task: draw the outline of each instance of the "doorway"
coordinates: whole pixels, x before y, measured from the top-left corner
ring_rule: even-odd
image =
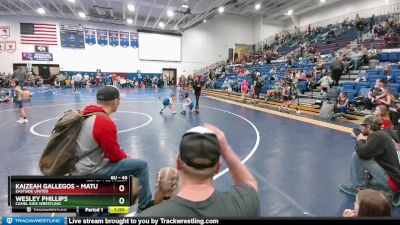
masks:
[[[175,69],[168,69],[164,68],[163,70],[162,68],[162,75],[166,85],[169,86],[176,86],[177,78],[177,70]]]
[[[249,56],[251,52],[252,48],[252,46],[251,45],[239,44],[235,44],[235,60],[239,60],[243,59],[244,56]]]
[[[58,74],[59,76],[60,72],[59,65],[57,64],[33,64],[32,67],[32,74],[36,76],[40,76],[43,80],[43,83],[46,84],[52,84],[52,83]]]

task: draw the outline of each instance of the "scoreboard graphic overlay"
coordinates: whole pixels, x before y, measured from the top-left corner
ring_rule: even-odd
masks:
[[[71,176],[57,177],[29,176],[9,176],[8,185],[9,196],[8,205],[12,207],[12,212],[97,212],[122,213],[127,213],[131,204],[131,177],[127,176],[95,177],[75,177]]]

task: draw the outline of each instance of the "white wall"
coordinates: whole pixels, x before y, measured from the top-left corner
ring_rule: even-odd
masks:
[[[200,69],[222,60],[228,59],[228,49],[231,48],[235,49],[235,44],[246,44],[251,45],[255,43],[254,20],[234,15],[222,14],[224,15],[218,15],[213,19],[206,22],[192,29],[190,29],[184,32],[182,41],[183,49],[182,47],[183,55],[182,70],[187,72],[193,69]]]
[[[228,57],[228,48],[234,48],[236,44],[255,44],[253,20],[237,16],[236,15],[219,15],[214,19],[184,32],[182,38],[182,62],[143,61],[138,59],[138,50],[131,47],[125,48],[118,46],[117,47],[94,45],[86,45],[86,49],[76,49],[62,48],[59,41],[59,46],[50,46],[50,51],[53,55],[53,62],[29,62],[39,64],[59,64],[61,70],[90,71],[95,71],[99,69],[106,72],[135,72],[140,69],[143,73],[161,73],[162,68],[177,68],[178,75],[183,74],[187,75],[192,73],[194,70],[203,68],[221,60],[226,60]],[[6,52],[0,53],[0,72],[12,72],[12,67],[13,63],[26,63],[29,61],[22,61],[22,52],[34,52],[34,45],[20,45],[19,22],[54,23],[52,19],[40,18],[23,18],[8,16],[0,16],[0,25],[7,25],[11,27],[11,37],[5,41],[16,41],[17,45],[17,51],[12,54]],[[124,26],[94,23],[82,21],[57,20],[57,24],[81,24],[88,27],[124,31],[134,31],[136,29]]]
[[[329,19],[335,17],[363,10],[371,9],[387,5],[395,4],[396,3],[400,3],[400,0],[388,0],[390,1],[382,0],[344,0],[339,2],[328,5],[325,7],[319,8],[305,14],[300,17],[300,25],[303,26],[323,20]]]
[[[106,72],[135,72],[140,69],[143,73],[161,73],[163,68],[177,68],[180,73],[180,63],[170,62],[164,62],[142,61],[138,60],[138,50],[131,47],[124,48],[120,46],[114,47],[109,45],[105,46],[96,45],[86,45],[85,49],[78,49],[62,48],[59,41],[58,46],[50,46],[49,50],[53,55],[53,62],[27,61],[22,61],[22,52],[34,52],[34,45],[24,45],[20,44],[20,29],[19,22],[54,23],[50,19],[42,18],[20,18],[7,16],[0,17],[0,25],[8,25],[11,29],[11,37],[5,41],[16,41],[17,45],[17,51],[12,54],[6,52],[0,53],[0,71],[11,72],[13,63],[26,63],[28,62],[36,64],[59,64],[61,70],[74,71],[95,71],[99,69]],[[80,23],[88,27],[124,31],[136,31],[126,26],[103,24],[96,24],[87,22]],[[57,20],[56,24],[77,24],[77,21]],[[57,32],[59,37],[59,30]]]
[[[261,36],[261,40],[263,40],[267,38],[275,35],[275,34],[280,32],[284,30],[285,28],[281,26],[269,24],[263,23],[262,25]]]

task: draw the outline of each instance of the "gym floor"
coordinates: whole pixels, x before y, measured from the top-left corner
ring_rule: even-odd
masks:
[[[200,114],[180,115],[182,99],[177,97],[177,114],[173,116],[168,108],[163,115],[159,114],[162,98],[171,93],[179,94],[178,89],[121,89],[121,102],[119,111],[111,116],[116,123],[119,131],[118,137],[120,145],[131,156],[147,160],[149,164],[150,182],[154,192],[155,174],[161,168],[167,166],[175,167],[175,158],[178,151],[180,139],[183,133],[192,127],[209,123],[216,125],[224,131],[231,145],[242,160],[250,169],[258,181],[260,189],[261,216],[298,217],[316,216],[331,217],[341,216],[344,209],[353,207],[355,199],[340,192],[337,185],[341,183],[349,183],[350,162],[355,143],[348,132],[349,128],[339,125],[329,126],[318,120],[295,116],[268,110],[259,110],[255,107],[238,103],[233,104],[225,100],[218,100],[203,95],[200,100]],[[14,103],[0,103],[0,152],[2,156],[0,167],[0,211],[5,215],[11,215],[10,209],[7,205],[7,175],[40,175],[38,161],[56,120],[64,112],[70,109],[79,109],[95,102],[96,89],[82,89],[80,94],[75,94],[69,89],[33,89],[31,103],[25,103],[29,124],[19,124],[15,122],[18,118]],[[233,184],[225,165],[215,179],[215,185],[218,190],[228,190]],[[393,214],[400,217],[400,209],[393,209]],[[189,95],[194,99],[193,94]]]

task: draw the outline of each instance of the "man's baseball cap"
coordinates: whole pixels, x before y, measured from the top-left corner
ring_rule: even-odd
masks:
[[[211,168],[215,166],[219,160],[221,148],[218,140],[215,134],[210,130],[202,126],[198,126],[191,129],[186,132],[182,137],[180,144],[180,157],[183,162],[189,166],[198,169],[202,169]]]
[[[382,123],[382,120],[378,117],[370,115],[371,116],[368,116],[364,117],[360,124],[361,125],[369,125],[374,128],[378,130]]]
[[[97,100],[107,101],[116,100],[114,99],[119,99],[120,95],[119,96],[119,91],[115,86],[107,85],[108,86],[101,87],[98,91],[96,96],[97,98]]]

